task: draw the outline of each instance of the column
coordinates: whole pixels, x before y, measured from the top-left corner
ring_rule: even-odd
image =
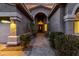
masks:
[[[17,33],[17,31],[16,18],[14,17],[10,17],[11,22],[10,25],[10,33],[8,37],[7,45],[17,45],[18,43],[18,37],[16,31]]]
[[[67,15],[64,17],[65,21],[64,19],[65,25],[65,34],[74,34],[74,22],[75,18],[73,14],[73,16],[71,15]]]
[[[46,32],[48,32],[48,19],[47,17],[45,24],[44,23],[45,31]]]

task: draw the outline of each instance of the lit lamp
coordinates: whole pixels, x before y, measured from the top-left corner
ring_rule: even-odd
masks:
[[[1,23],[10,23],[10,21],[6,20],[1,20]]]
[[[38,24],[41,25],[43,25],[43,22],[41,21],[39,21]],[[41,30],[41,26],[40,26],[40,30]]]
[[[45,29],[44,27],[45,31],[47,31],[47,24],[44,25]]]
[[[41,25],[44,23],[41,21],[39,21],[38,24]]]

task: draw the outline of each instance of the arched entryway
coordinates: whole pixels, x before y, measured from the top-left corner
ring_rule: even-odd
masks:
[[[47,24],[47,16],[43,13],[37,13],[35,17],[35,23],[37,28],[37,32],[47,32],[48,27]]]

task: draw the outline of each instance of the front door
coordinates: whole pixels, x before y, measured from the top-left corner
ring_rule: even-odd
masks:
[[[38,25],[38,32],[44,32],[43,28],[45,27],[42,25]]]

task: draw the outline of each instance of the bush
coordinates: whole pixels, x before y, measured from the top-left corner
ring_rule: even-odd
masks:
[[[79,48],[78,49],[79,45],[79,38],[77,36],[71,35],[65,35],[64,33],[58,32],[54,32],[53,34],[53,31],[50,35],[50,39],[51,47],[56,49],[58,51],[57,54],[62,55],[77,55],[78,50]]]
[[[55,48],[56,48],[56,43],[59,42],[55,40],[58,38],[59,35],[65,34],[61,32],[51,32],[49,36],[50,38],[50,40],[49,40],[51,44],[52,47]]]
[[[20,35],[20,38],[21,44],[23,47],[23,49],[28,47],[31,40],[30,37],[31,39],[31,33],[25,33],[27,34]]]
[[[45,37],[49,37],[49,32],[45,32]]]

